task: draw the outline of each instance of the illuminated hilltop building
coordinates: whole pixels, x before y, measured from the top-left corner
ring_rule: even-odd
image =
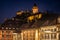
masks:
[[[3,24],[1,25],[0,30],[0,40],[60,40],[60,15],[47,12],[49,13],[45,14],[47,13],[42,13],[37,10],[39,9],[36,4],[34,4],[33,8],[32,6],[32,11],[27,10],[29,11],[18,11],[15,17],[13,17],[10,19],[5,20]]]
[[[35,3],[32,9],[32,11],[35,15],[35,13],[38,13],[38,9],[39,9],[37,5]]]

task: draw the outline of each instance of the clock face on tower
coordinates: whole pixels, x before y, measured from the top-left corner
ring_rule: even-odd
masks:
[[[60,17],[58,17],[58,23],[60,23]]]

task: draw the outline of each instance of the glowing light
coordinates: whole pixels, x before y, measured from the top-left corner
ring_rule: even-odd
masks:
[[[58,19],[58,23],[60,23],[60,16]]]
[[[52,31],[43,31],[49,33]]]
[[[32,10],[34,14],[37,13],[38,13],[38,7],[37,6],[33,6]]]
[[[41,15],[40,13],[38,18],[41,18],[42,17],[42,13]]]
[[[29,18],[28,16],[28,20],[32,21],[34,18],[34,16],[30,16]]]
[[[38,19],[40,19],[42,16],[42,14],[41,14],[34,16]]]
[[[36,40],[38,40],[38,30],[36,30],[35,39]]]
[[[17,33],[13,33],[13,40],[17,40]]]
[[[19,11],[18,10],[17,15],[21,15],[23,12],[24,11]]]

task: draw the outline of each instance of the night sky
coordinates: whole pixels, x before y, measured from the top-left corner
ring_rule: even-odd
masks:
[[[2,23],[3,22],[5,18],[10,18],[16,16],[16,12],[19,10],[24,10],[28,9],[31,10],[31,8],[32,8],[34,3],[36,3],[38,5],[39,9],[39,11],[43,12],[47,10],[60,13],[60,1],[58,0],[0,0],[0,23]]]

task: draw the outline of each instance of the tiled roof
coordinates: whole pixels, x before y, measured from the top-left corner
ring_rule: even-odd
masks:
[[[22,29],[27,28],[35,28],[47,25],[55,25],[56,24],[56,20],[59,15],[60,17],[60,15],[56,14],[43,14],[42,12],[42,18],[38,20],[37,19],[32,22],[30,22],[28,23],[26,19],[28,17],[32,15],[36,15],[37,14],[33,14],[27,13],[28,14],[23,14],[20,16],[15,16],[14,18],[15,20],[14,20],[10,19],[5,21],[2,25],[1,27],[9,27],[14,28],[12,27],[20,28],[24,28]],[[36,13],[39,14],[41,13]],[[15,19],[20,19],[18,20]]]

